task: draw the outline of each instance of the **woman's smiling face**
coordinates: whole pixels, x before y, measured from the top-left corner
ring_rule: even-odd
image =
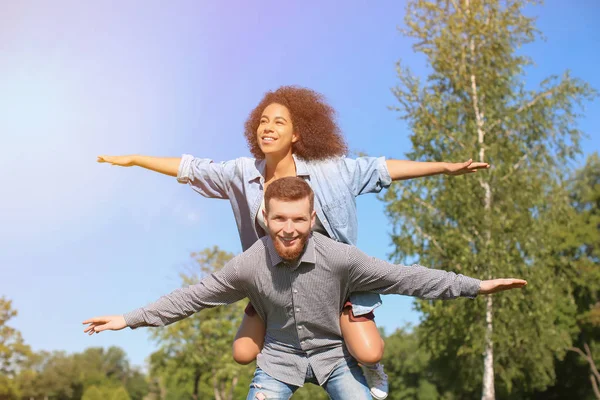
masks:
[[[287,107],[277,103],[273,103],[264,108],[257,131],[257,140],[260,148],[264,155],[281,153],[285,155],[291,151],[292,144],[298,140],[298,138],[294,131],[290,113]]]

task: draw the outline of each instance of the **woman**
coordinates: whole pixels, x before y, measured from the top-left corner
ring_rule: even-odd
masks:
[[[241,158],[218,164],[208,160],[185,155],[180,158],[163,158],[143,156],[99,156],[97,161],[122,166],[138,166],[175,177],[182,183],[187,183],[204,197],[230,199],[243,248],[247,249],[266,232],[261,210],[264,206],[263,193],[270,183],[281,177],[298,176],[308,181],[315,194],[315,208],[317,215],[316,230],[344,243],[357,244],[357,219],[355,197],[364,193],[378,192],[393,181],[440,174],[461,175],[489,167],[484,163],[457,163],[401,161],[370,157],[345,158],[346,144],[334,119],[334,110],[325,102],[320,94],[308,89],[288,86],[266,94],[245,123],[245,136],[254,158]],[[340,328],[349,352],[365,367],[365,374],[375,398],[382,399],[387,396],[387,378],[379,362],[383,354],[384,345],[373,319],[373,310],[381,304],[380,296],[372,293],[354,293],[350,298],[340,317]],[[265,325],[249,305],[233,345],[233,353],[235,361],[245,364],[254,360],[264,344]]]

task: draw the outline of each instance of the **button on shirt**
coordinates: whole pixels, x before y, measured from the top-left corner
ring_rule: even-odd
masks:
[[[339,317],[343,304],[351,292],[372,291],[382,294],[400,294],[430,299],[451,299],[461,296],[474,298],[479,290],[479,280],[449,272],[426,268],[418,265],[406,266],[392,264],[366,255],[355,247],[335,241],[318,233],[313,232],[299,261],[294,263],[285,263],[275,250],[273,243],[269,237],[262,238],[242,254],[235,257],[222,268],[195,285],[179,289],[149,305],[124,315],[127,325],[132,328],[144,326],[162,326],[175,322],[203,309],[233,303],[248,296],[258,313],[266,323],[266,333],[264,347],[257,359],[257,365],[273,378],[292,385],[302,386],[307,369],[311,366],[319,384],[323,384],[336,366],[350,357],[342,339],[339,323]]]

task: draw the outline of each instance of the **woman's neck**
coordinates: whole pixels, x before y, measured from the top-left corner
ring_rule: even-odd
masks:
[[[296,176],[296,168],[293,156],[291,151],[284,155],[272,154],[266,155],[266,172],[265,181],[269,182],[276,179],[289,176]]]

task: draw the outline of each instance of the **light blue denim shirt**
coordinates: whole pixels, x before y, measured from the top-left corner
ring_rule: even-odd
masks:
[[[390,186],[392,181],[384,157],[359,157],[355,159],[340,157],[319,161],[308,162],[294,156],[297,176],[303,178],[313,189],[315,196],[314,203],[317,216],[331,238],[349,244],[356,245],[358,224],[355,197],[367,193],[377,193]],[[256,218],[262,202],[266,161],[244,157],[216,164],[211,159],[197,158],[190,155],[183,155],[178,172],[177,180],[181,183],[187,183],[202,196],[229,200],[234,214],[243,250],[249,249],[265,233],[258,224]],[[356,293],[351,297],[354,315],[363,315],[382,304],[379,295],[374,293]]]

